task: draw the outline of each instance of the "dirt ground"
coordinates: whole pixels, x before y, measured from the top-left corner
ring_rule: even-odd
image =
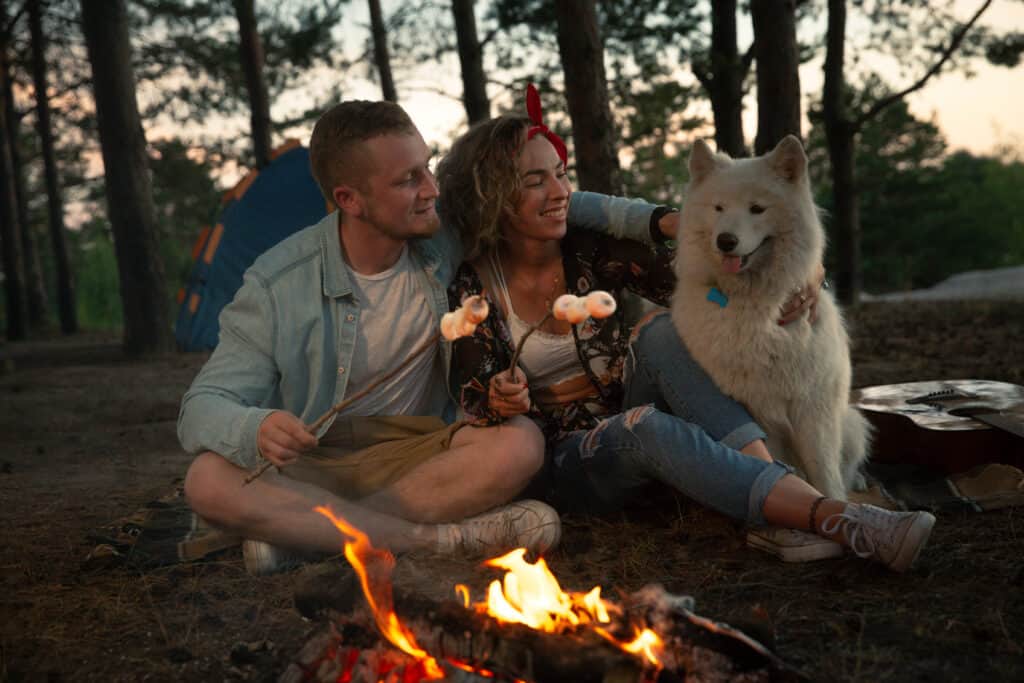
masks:
[[[142,571],[125,567],[87,571],[82,564],[92,546],[86,534],[169,491],[189,463],[174,435],[178,401],[205,357],[177,354],[137,361],[125,360],[114,337],[87,336],[0,346],[0,522],[4,531],[0,562],[0,681],[273,680],[315,627],[293,608],[293,591],[304,571],[257,579],[246,576],[238,550],[228,550],[216,561]],[[723,518],[665,494],[642,506],[607,519],[567,519],[562,546],[549,560],[564,586],[584,590],[600,582],[609,594],[658,581],[672,592],[694,595],[699,612],[770,638],[779,656],[817,681],[1024,681],[1024,509],[941,515],[929,546],[912,572],[900,576],[853,558],[790,566],[744,546],[740,529]],[[870,304],[851,312],[856,386],[940,378],[982,378],[1024,384],[1024,303]],[[490,572],[433,558],[402,558],[397,566],[400,583],[428,594],[446,594],[456,578],[481,588]]]

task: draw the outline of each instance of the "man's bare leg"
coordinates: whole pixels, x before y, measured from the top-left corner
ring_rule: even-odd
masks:
[[[337,554],[343,550],[345,539],[329,520],[313,510],[318,504],[330,507],[335,513],[368,535],[374,545],[397,551],[420,549],[436,550],[438,538],[437,526],[414,523],[375,511],[338,497],[319,487],[285,477],[271,470],[247,485],[242,484],[249,473],[215,453],[208,452],[198,455],[188,470],[185,483],[186,496],[194,511],[212,523],[249,539],[263,540],[276,545]]]
[[[385,489],[360,500],[360,504],[377,511],[425,523],[437,523],[457,521],[508,502],[521,492],[543,465],[544,441],[541,432],[531,420],[520,416],[493,427],[463,427],[454,434],[450,449],[423,463]]]

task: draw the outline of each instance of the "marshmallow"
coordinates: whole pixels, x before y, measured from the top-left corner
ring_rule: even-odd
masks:
[[[571,324],[575,324],[583,322],[589,315],[585,298],[574,297],[570,307],[566,311],[566,315],[565,319]]]
[[[568,312],[574,305],[578,298],[571,294],[565,294],[558,297],[555,301],[552,307],[552,313],[557,320],[567,320]]]
[[[489,313],[489,308],[487,302],[479,295],[473,295],[463,300],[460,310],[464,311],[466,320],[475,325],[482,323],[487,317]]]
[[[585,306],[590,316],[596,319],[602,319],[611,316],[615,311],[617,307],[616,301],[608,292],[600,290],[594,290],[585,297]]]
[[[459,335],[455,327],[455,317],[454,313],[450,312],[444,314],[441,319],[440,328],[441,333],[444,338],[449,341],[453,341],[459,337]]]

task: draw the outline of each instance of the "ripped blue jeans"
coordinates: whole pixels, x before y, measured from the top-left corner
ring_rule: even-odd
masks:
[[[553,446],[554,504],[562,510],[598,513],[618,508],[650,482],[662,482],[695,501],[735,519],[754,525],[764,524],[763,512],[764,500],[780,478],[792,470],[780,462],[770,463],[744,454],[736,450],[765,435],[742,406],[724,394],[689,355],[666,314],[661,314],[636,327],[627,366],[626,400],[623,413],[608,418],[589,431],[574,432]]]

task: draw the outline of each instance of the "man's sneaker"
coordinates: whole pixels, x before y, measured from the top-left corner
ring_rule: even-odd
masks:
[[[903,572],[912,565],[925,545],[935,522],[935,517],[930,513],[921,511],[907,512],[891,511],[868,504],[848,503],[844,511],[830,516],[823,521],[821,527],[826,534],[832,535],[842,530],[851,549],[861,558],[872,558],[898,572]]]
[[[785,562],[807,562],[842,556],[845,550],[841,544],[805,531],[772,526],[753,528],[747,532],[746,542],[748,546],[765,551],[778,557]]]
[[[490,556],[500,554],[522,546],[534,554],[541,554],[555,547],[559,542],[561,533],[560,520],[556,510],[537,500],[522,500],[503,506],[456,523],[439,525],[438,551],[445,554],[460,553],[472,556]]]
[[[264,576],[293,569],[308,561],[310,557],[293,550],[279,546],[272,545],[264,541],[252,540],[245,540],[242,544],[242,550],[245,568],[248,573],[255,576]]]

